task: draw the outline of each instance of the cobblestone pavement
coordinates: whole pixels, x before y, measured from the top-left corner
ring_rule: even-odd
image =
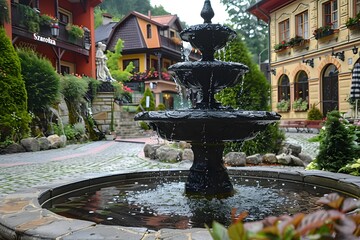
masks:
[[[134,143],[111,141],[101,141],[77,145],[69,145],[65,148],[53,150],[37,152],[30,152],[6,155],[0,155],[0,197],[16,191],[36,186],[41,186],[60,181],[69,181],[77,179],[88,174],[108,174],[122,172],[128,170],[156,169],[183,168],[189,168],[191,163],[186,161],[176,164],[172,164],[162,163],[142,158],[139,154],[142,150],[144,145],[140,143]],[[318,145],[313,143],[308,143],[306,140],[316,134],[286,132],[288,142],[302,145],[304,151],[315,157]]]

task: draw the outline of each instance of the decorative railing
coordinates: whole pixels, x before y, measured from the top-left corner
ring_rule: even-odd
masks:
[[[91,44],[90,39],[91,39],[89,31],[85,31],[84,37],[82,38],[76,39],[74,40],[70,38],[67,30],[66,29],[66,24],[64,23],[59,22],[59,34],[56,38],[56,40],[58,40],[78,46],[87,49],[90,45]],[[12,26],[17,28],[25,33],[33,33],[35,32],[30,31],[28,27],[29,22],[28,24],[29,19],[25,19],[20,9],[16,3],[12,3],[11,8],[12,6],[12,19],[11,17]],[[46,38],[48,37],[53,38],[52,34],[51,33],[51,27],[47,25],[43,25],[38,22],[36,22],[34,18],[34,22],[30,24],[39,24],[39,31],[35,33],[40,36]]]
[[[181,50],[181,45],[180,45],[174,41],[174,40],[160,35],[161,48],[162,47],[166,47],[171,49],[174,50],[178,51],[180,54]]]

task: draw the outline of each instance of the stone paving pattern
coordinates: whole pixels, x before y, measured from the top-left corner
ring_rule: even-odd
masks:
[[[176,164],[162,163],[142,158],[141,153],[144,145],[140,143],[109,141],[102,141],[78,145],[70,145],[65,148],[39,152],[30,152],[7,155],[0,155],[0,198],[4,199],[0,203],[0,220],[11,223],[15,220],[18,231],[26,233],[22,239],[43,239],[41,238],[31,237],[32,226],[23,219],[34,219],[33,225],[45,222],[49,224],[42,228],[37,228],[37,232],[51,232],[52,234],[47,234],[48,239],[53,239],[69,230],[68,222],[56,217],[50,212],[39,208],[38,203],[32,203],[38,197],[40,186],[71,182],[81,178],[87,178],[94,176],[122,173],[130,171],[144,170],[177,169],[189,169],[191,162],[186,161]],[[92,228],[91,235],[87,232],[79,231],[61,239],[155,239],[167,239],[171,240],[182,239],[196,240],[211,239],[206,229],[190,229],[186,231],[168,230],[164,229],[156,232],[150,232],[146,229],[138,229],[98,225],[94,226],[85,221],[73,220],[76,227],[80,229],[88,227]],[[303,151],[314,157],[317,153],[318,143],[307,143],[307,139],[316,134],[293,133],[286,133],[288,142],[302,145]],[[5,232],[10,230],[0,225],[0,240],[1,238],[1,231]],[[73,223],[70,230],[75,231]],[[60,227],[53,225],[60,222]],[[11,214],[7,215],[1,218],[1,214]],[[20,190],[23,192],[14,194]],[[15,235],[13,239],[19,239]],[[39,187],[35,191],[34,187]]]

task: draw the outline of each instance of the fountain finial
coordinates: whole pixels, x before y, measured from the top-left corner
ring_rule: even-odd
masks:
[[[204,23],[212,23],[211,20],[214,16],[215,15],[213,9],[212,9],[210,0],[205,0],[203,8],[201,12],[201,16],[204,20]]]

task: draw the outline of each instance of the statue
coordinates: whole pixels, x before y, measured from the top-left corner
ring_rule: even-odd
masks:
[[[106,63],[108,59],[104,53],[106,48],[106,44],[101,43],[103,42],[99,42],[97,43],[96,54],[96,77],[98,80],[105,81],[109,81],[111,82],[116,80],[114,79],[113,79],[109,70]]]

